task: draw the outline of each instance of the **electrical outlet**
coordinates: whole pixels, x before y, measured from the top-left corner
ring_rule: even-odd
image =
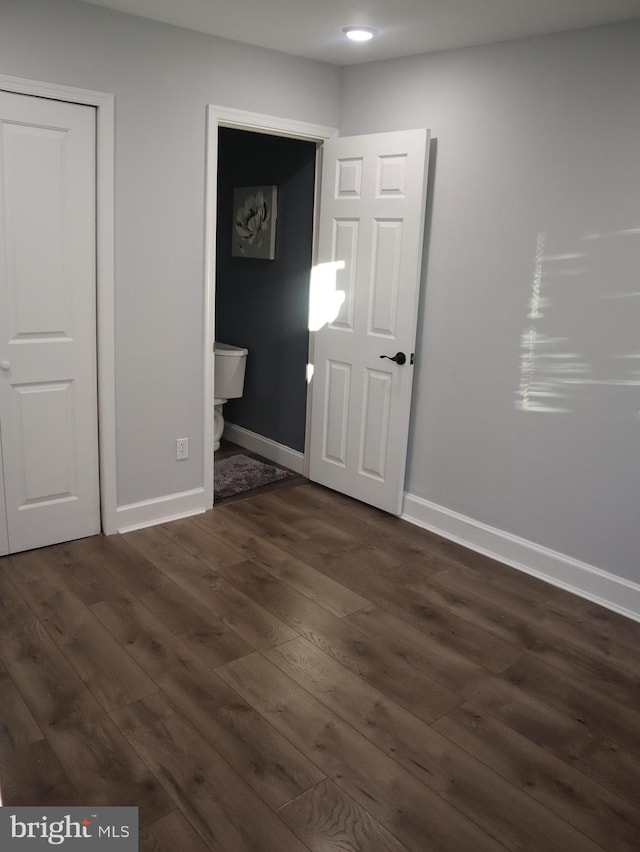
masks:
[[[176,460],[184,460],[188,459],[189,455],[189,438],[177,438],[176,441]]]

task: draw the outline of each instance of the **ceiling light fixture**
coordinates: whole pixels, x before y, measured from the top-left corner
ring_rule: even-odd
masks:
[[[361,42],[367,41],[373,38],[373,36],[377,34],[377,30],[373,28],[363,27],[346,27],[342,30],[350,40]]]

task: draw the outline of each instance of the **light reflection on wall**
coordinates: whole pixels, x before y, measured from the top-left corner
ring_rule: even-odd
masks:
[[[531,319],[539,319],[544,315],[540,312],[544,306],[541,304],[542,300],[541,294],[542,280],[542,267],[546,237],[544,233],[538,234],[536,250],[534,273],[532,284],[532,291],[530,301],[530,308],[528,316]]]
[[[589,366],[581,360],[581,353],[569,351],[570,342],[568,338],[546,336],[532,325],[522,334],[521,351],[521,382],[519,392],[518,407],[524,411],[547,412],[569,412],[567,385],[580,380],[588,374]]]
[[[521,335],[520,350],[520,381],[516,396],[516,408],[525,412],[564,413],[591,408],[600,403],[613,413],[640,416],[640,352],[637,348],[637,326],[633,322],[640,310],[637,272],[640,267],[640,228],[630,228],[611,233],[590,233],[577,238],[557,252],[551,250],[549,236],[543,232],[537,234],[526,325]],[[610,277],[612,268],[616,270],[615,291]]]

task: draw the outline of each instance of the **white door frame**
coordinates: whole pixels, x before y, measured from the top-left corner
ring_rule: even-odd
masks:
[[[97,335],[98,413],[101,520],[103,532],[108,535],[117,533],[116,511],[117,505],[116,470],[115,383],[115,318],[114,241],[114,96],[110,94],[32,80],[0,75],[0,90],[96,107],[96,289]]]
[[[213,370],[213,350],[215,327],[217,196],[218,133],[220,126],[322,143],[338,134],[338,130],[334,128],[263,114],[208,104],[207,111],[205,217],[205,269],[203,314],[204,320],[203,338],[204,342],[204,400],[203,427],[205,508],[213,507],[214,489],[214,453],[213,427],[214,405]],[[314,197],[314,222],[313,259],[316,251],[316,213],[318,205],[320,168],[317,159],[316,178],[316,189]],[[308,440],[305,440],[304,471],[308,471]],[[307,415],[310,409],[307,399]]]

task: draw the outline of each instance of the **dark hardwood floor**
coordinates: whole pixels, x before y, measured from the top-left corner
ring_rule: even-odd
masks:
[[[88,539],[0,559],[0,780],[4,804],[137,805],[140,809],[140,849],[173,852],[336,852],[467,851],[636,852],[640,849],[640,685],[638,657],[640,626],[406,523],[300,479],[293,484],[218,506],[204,515],[114,537]]]

